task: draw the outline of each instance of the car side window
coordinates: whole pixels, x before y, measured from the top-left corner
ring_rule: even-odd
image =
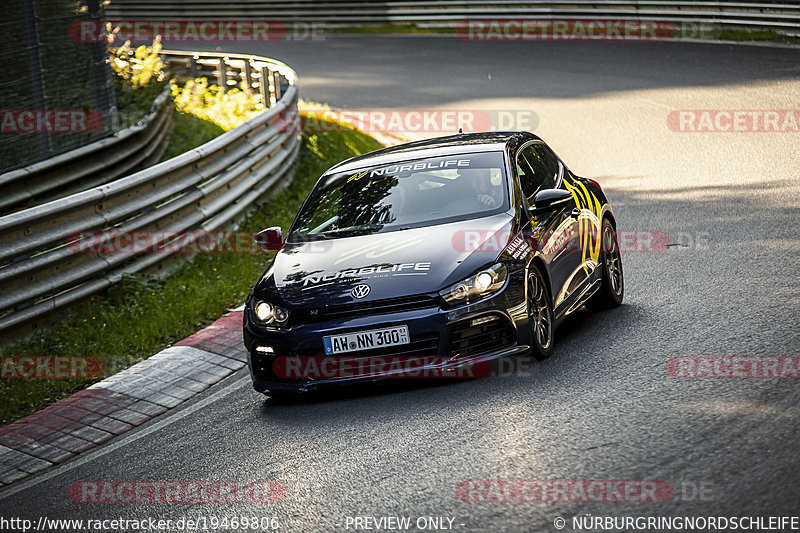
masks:
[[[532,145],[534,152],[541,162],[541,164],[544,168],[545,176],[541,185],[541,189],[554,188],[558,177],[559,167],[558,159],[552,151],[543,143],[541,143]]]
[[[554,188],[558,170],[558,163],[554,154],[541,144],[532,144],[520,151],[517,156],[517,169],[523,193],[530,202],[539,189]]]

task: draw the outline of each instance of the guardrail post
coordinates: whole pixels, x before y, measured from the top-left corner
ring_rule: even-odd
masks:
[[[267,67],[261,67],[261,75],[260,90],[263,104],[265,108],[268,108],[274,106],[277,100],[275,97],[275,90],[274,77],[272,71]]]
[[[226,93],[228,89],[227,82],[227,65],[225,59],[227,58],[219,58],[218,75],[218,84],[221,89]]]
[[[198,77],[197,74],[197,64],[198,56],[192,56],[189,61],[189,67],[192,79],[196,79]]]
[[[250,61],[246,60],[244,64],[244,69],[245,81],[248,91],[252,86],[252,66]]]
[[[275,100],[280,100],[281,94],[280,73],[276,70],[273,74],[273,81]]]

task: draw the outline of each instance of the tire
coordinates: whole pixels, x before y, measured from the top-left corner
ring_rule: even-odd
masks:
[[[601,254],[602,282],[601,287],[590,300],[590,306],[592,310],[603,310],[617,307],[622,303],[624,295],[624,279],[619,245],[615,229],[608,218],[604,218],[601,233]]]
[[[538,360],[543,360],[549,357],[552,353],[554,341],[554,319],[552,299],[545,278],[538,267],[532,265],[528,274],[527,295],[528,313],[532,337],[531,355]]]

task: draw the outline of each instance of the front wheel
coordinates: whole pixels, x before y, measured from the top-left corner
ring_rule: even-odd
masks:
[[[529,320],[531,325],[532,335],[532,355],[538,360],[544,360],[552,354],[554,329],[553,310],[552,301],[544,277],[537,267],[531,266],[528,278],[528,294],[527,299]]]
[[[601,249],[602,286],[590,300],[592,310],[608,309],[619,306],[622,302],[624,294],[624,280],[619,245],[616,232],[609,219],[603,218]]]

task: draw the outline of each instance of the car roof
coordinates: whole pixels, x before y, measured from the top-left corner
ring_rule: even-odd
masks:
[[[382,149],[348,159],[332,167],[326,174],[334,172],[345,172],[371,166],[378,166],[411,159],[437,157],[468,152],[495,151],[502,150],[509,145],[514,145],[523,140],[538,139],[538,137],[528,132],[485,132],[481,133],[459,134],[411,142]]]

